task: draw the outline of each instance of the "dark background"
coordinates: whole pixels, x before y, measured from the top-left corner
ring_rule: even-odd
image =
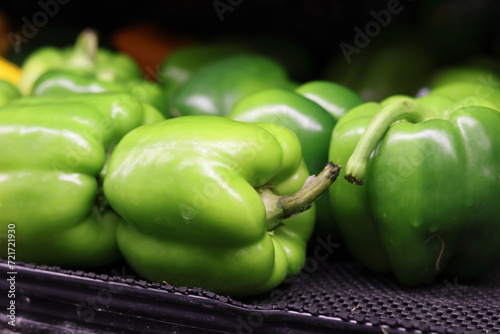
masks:
[[[43,0],[37,1],[17,0],[3,2],[0,7],[7,13],[12,31],[21,31],[28,21],[32,23],[37,19],[43,19],[39,12],[46,11],[43,6],[49,6],[54,13],[29,41],[20,52],[10,52],[7,57],[20,64],[26,54],[40,46],[49,44],[61,46],[71,44],[80,30],[91,26],[99,31],[102,45],[109,45],[109,34],[121,27],[144,20],[154,23],[172,32],[195,36],[201,40],[223,35],[271,35],[291,40],[305,49],[314,60],[315,66],[319,68],[340,52],[340,42],[353,43],[356,34],[355,27],[364,30],[367,23],[375,20],[372,13],[386,10],[390,4],[396,4],[403,9],[396,15],[392,15],[390,24],[386,30],[397,30],[399,24],[410,26],[427,40],[438,55],[438,61],[443,64],[457,62],[477,54],[500,55],[500,0],[400,0],[314,1],[298,0],[252,0],[164,1],[154,0],[130,1],[107,1],[59,0]],[[406,32],[402,31],[403,39]]]

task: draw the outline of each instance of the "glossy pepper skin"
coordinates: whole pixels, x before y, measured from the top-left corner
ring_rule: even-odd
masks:
[[[249,124],[215,116],[185,116],[138,128],[126,135],[113,152],[104,183],[104,192],[110,204],[128,223],[119,225],[117,236],[119,247],[127,262],[142,276],[149,280],[183,286],[204,288],[218,293],[239,296],[256,295],[276,287],[286,278],[297,274],[304,264],[306,245],[314,227],[315,209],[311,202],[295,206],[293,210],[284,210],[294,216],[286,219],[283,210],[287,205],[276,206],[276,199],[283,195],[293,194],[302,188],[309,174],[302,159],[300,144],[294,134],[286,128],[270,123]],[[328,188],[323,188],[313,199]],[[334,179],[331,173],[328,184]]]
[[[500,258],[500,222],[496,207],[500,198],[500,138],[497,134],[500,126],[500,112],[494,109],[474,105],[451,110],[446,105],[446,97],[430,95],[422,99],[394,98],[381,104],[372,102],[361,105],[348,112],[338,123],[333,133],[329,158],[344,166],[343,175],[358,185],[343,181],[330,188],[332,211],[342,238],[354,257],[370,269],[383,272],[392,271],[399,281],[407,285],[418,285],[433,281],[440,274],[463,278],[476,276],[485,271]]]
[[[150,81],[140,79],[116,80],[100,80],[95,73],[77,69],[53,69],[44,73],[35,81],[31,95],[34,96],[59,96],[63,94],[98,93],[105,92],[123,92],[131,94],[134,97],[157,108],[165,117],[171,117],[168,112],[166,99],[162,89],[157,83]]]
[[[430,94],[444,96],[456,101],[461,101],[468,104],[477,104],[490,103],[497,107],[495,108],[500,108],[500,86],[479,80],[475,80],[473,81],[462,81],[452,82],[436,87],[430,91]]]
[[[107,126],[116,128],[114,131],[117,138],[121,138],[129,131],[139,125],[154,123],[165,119],[161,113],[155,108],[146,103],[140,101],[127,93],[111,92],[105,92],[101,93],[88,93],[59,95],[56,100],[53,96],[30,97],[24,97],[11,102],[11,104],[18,105],[28,105],[35,106],[40,103],[47,104],[55,102],[55,100],[59,103],[63,104],[67,103],[71,104],[76,103],[90,103],[95,108],[105,115],[112,116],[106,118],[109,124]],[[111,122],[116,123],[112,126]]]
[[[224,43],[214,43],[189,45],[175,50],[171,53],[161,62],[158,74],[159,78],[158,80],[160,84],[164,89],[164,93],[169,104],[170,104],[181,87],[184,86],[197,71],[211,63],[227,57],[246,52],[246,48],[239,45]]]
[[[309,81],[302,84],[295,89],[296,92],[315,102],[325,109],[333,118],[337,122],[348,111],[364,102],[360,95],[348,87],[332,81],[322,80],[312,80],[314,81]]]
[[[283,126],[294,132],[299,140],[301,145],[303,157],[309,172],[313,174],[320,172],[328,161],[328,152],[332,130],[336,122],[325,109],[314,102],[299,94],[289,90],[281,89],[270,89],[248,96],[237,103],[227,117],[238,121],[249,122],[269,122]],[[316,218],[318,225],[316,229],[329,230],[325,225],[332,225],[330,220],[328,195],[324,194],[316,202],[317,213]]]
[[[294,132],[297,136],[301,144],[304,160],[308,168],[311,173],[318,173],[321,171],[328,160],[328,150],[332,131],[336,122],[326,110],[316,103],[301,95],[292,91],[283,89],[268,89],[249,96],[237,103],[227,117],[238,121],[249,122],[269,122],[281,125]]]
[[[116,239],[116,225],[122,219],[108,207],[101,190],[108,155],[111,149],[127,132],[144,123],[145,117],[141,103],[127,95],[103,96],[92,94],[85,96],[81,94],[62,101],[42,98],[27,98],[19,99],[0,109],[0,227],[3,231],[0,235],[1,256],[7,258],[7,227],[14,225],[16,237],[16,260],[21,261],[63,266],[97,266],[115,261],[119,254]]]
[[[271,89],[262,91],[244,98],[236,104],[227,117],[235,120],[247,122],[269,122],[284,126],[296,134],[301,144],[304,160],[311,174],[319,173],[324,167],[327,161],[332,131],[338,119],[345,113],[346,109],[361,103],[360,97],[349,89],[335,83],[324,81],[312,81],[299,86],[295,91],[280,89]],[[323,235],[334,232],[330,212],[328,194],[324,194],[316,201],[317,211],[317,232]]]
[[[191,77],[178,92],[173,101],[171,114],[175,116],[198,115],[210,115],[223,116],[227,115],[238,101],[245,97],[263,90],[274,88],[289,88],[294,85],[288,80],[287,73],[281,65],[267,57],[253,54],[244,54],[227,57],[203,67]]]
[[[438,71],[432,76],[428,86],[431,90],[444,85],[460,82],[464,82],[475,83],[479,85],[498,85],[500,82],[500,72],[497,71],[485,65],[476,64],[478,65],[451,66],[444,68]]]
[[[440,95],[456,101],[461,101],[467,104],[487,105],[488,103],[493,104],[495,109],[500,107],[500,75],[499,64],[496,59],[480,58],[463,65],[448,66],[437,71],[431,78],[425,87],[421,90],[420,95],[430,94],[433,95]]]
[[[38,78],[42,74],[48,70],[60,68],[67,69],[76,69],[83,70],[94,73],[99,79],[106,80],[114,80],[141,79],[142,75],[139,67],[128,55],[111,51],[98,45],[97,33],[90,29],[85,29],[78,37],[74,46],[64,48],[60,48],[49,46],[43,47],[32,52],[21,65],[22,73],[19,85],[19,89],[23,95],[30,95],[34,83]]]

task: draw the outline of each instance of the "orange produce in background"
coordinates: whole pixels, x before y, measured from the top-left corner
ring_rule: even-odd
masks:
[[[9,27],[9,23],[7,17],[4,12],[3,13],[0,9],[0,56],[5,55],[10,46],[10,45],[8,37]]]
[[[153,81],[157,81],[158,66],[167,55],[177,48],[191,44],[195,42],[195,38],[191,36],[181,35],[176,34],[166,31],[151,23],[147,22],[140,22],[121,28],[113,33],[111,38],[114,46],[118,51],[123,52],[131,56],[139,65],[146,79]]]

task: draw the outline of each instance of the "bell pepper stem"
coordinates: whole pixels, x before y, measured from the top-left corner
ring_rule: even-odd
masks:
[[[394,122],[404,120],[413,123],[418,123],[431,118],[437,118],[433,111],[413,100],[408,98],[402,98],[393,101],[382,108],[373,118],[360,139],[353,153],[350,157],[346,165],[346,173],[345,178],[351,183],[359,185],[363,185],[363,181],[365,176],[367,162],[372,152],[388,129]]]
[[[284,219],[292,217],[309,209],[315,200],[321,196],[337,178],[341,167],[329,162],[318,175],[311,175],[306,181],[302,188],[292,194],[283,196],[275,195],[269,187],[263,187],[258,190],[264,203],[266,208],[267,224],[267,230],[272,231],[282,224]]]
[[[95,59],[97,51],[98,45],[98,39],[96,31],[90,28],[86,28],[78,36],[75,43],[71,57],[70,61],[72,64],[81,68],[92,69],[95,67]]]

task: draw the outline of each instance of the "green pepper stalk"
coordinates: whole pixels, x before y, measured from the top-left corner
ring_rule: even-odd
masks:
[[[217,293],[235,296],[251,296],[271,290],[290,277],[298,274],[304,265],[307,245],[315,224],[316,208],[312,201],[326,190],[338,173],[339,168],[329,163],[317,177],[310,178],[302,156],[301,146],[295,134],[284,127],[271,123],[245,123],[217,116],[184,116],[141,127],[127,134],[118,144],[112,154],[104,181],[104,193],[109,203],[126,221],[118,227],[117,237],[120,250],[131,267],[145,279],[179,286],[200,287]]]
[[[33,51],[26,59],[22,65],[22,74],[19,85],[19,89],[23,95],[30,95],[32,91],[35,81],[45,72],[52,69],[71,69],[84,71],[94,73],[99,80],[112,81],[130,79],[141,79],[141,72],[139,67],[132,58],[125,54],[111,51],[98,45],[98,37],[95,31],[91,29],[84,29],[76,39],[75,45],[68,47],[60,48],[52,46],[46,46]]]
[[[498,262],[500,255],[500,219],[497,208],[500,197],[500,138],[497,133],[500,126],[500,111],[479,104],[455,108],[456,101],[432,92],[428,96],[413,99],[394,97],[380,103],[366,103],[351,110],[338,122],[332,136],[329,159],[343,166],[346,178],[351,181],[338,182],[329,190],[333,221],[338,227],[342,240],[354,257],[368,268],[380,272],[392,272],[402,284],[413,286],[431,282],[441,275],[462,278],[471,278],[482,274]]]
[[[74,48],[72,53],[68,59],[68,64],[72,67],[83,69],[93,70],[95,66],[95,61],[98,45],[98,40],[96,32],[92,29],[87,28],[83,30],[77,38],[75,44]]]
[[[363,181],[366,171],[366,165],[370,155],[373,150],[390,125],[395,122],[401,120],[405,120],[409,122],[416,123],[422,122],[429,119],[436,118],[436,114],[431,110],[425,107],[411,99],[405,98],[401,98],[384,107],[381,111],[376,114],[369,126],[357,145],[355,151],[349,159],[346,166],[346,173],[345,178],[350,182],[354,184],[363,185]]]
[[[319,173],[328,159],[328,152],[332,131],[337,121],[352,107],[362,103],[361,98],[355,93],[347,88],[335,83],[326,81],[310,81],[299,86],[295,91],[291,90],[273,88],[264,90],[250,95],[240,100],[226,117],[232,119],[247,122],[271,122],[285,127],[294,132],[302,145],[303,158],[310,173]],[[318,235],[337,235],[336,231],[332,230],[331,217],[329,205],[328,194],[316,200],[317,212],[317,218],[316,231]]]
[[[311,208],[312,204],[320,197],[337,178],[340,166],[336,165],[329,161],[322,171],[317,175],[311,175],[306,181],[303,187],[294,194],[283,196],[276,195],[270,188],[264,187],[258,190],[266,207],[267,227],[267,231],[272,231],[278,226],[282,224],[282,220],[292,217]]]

